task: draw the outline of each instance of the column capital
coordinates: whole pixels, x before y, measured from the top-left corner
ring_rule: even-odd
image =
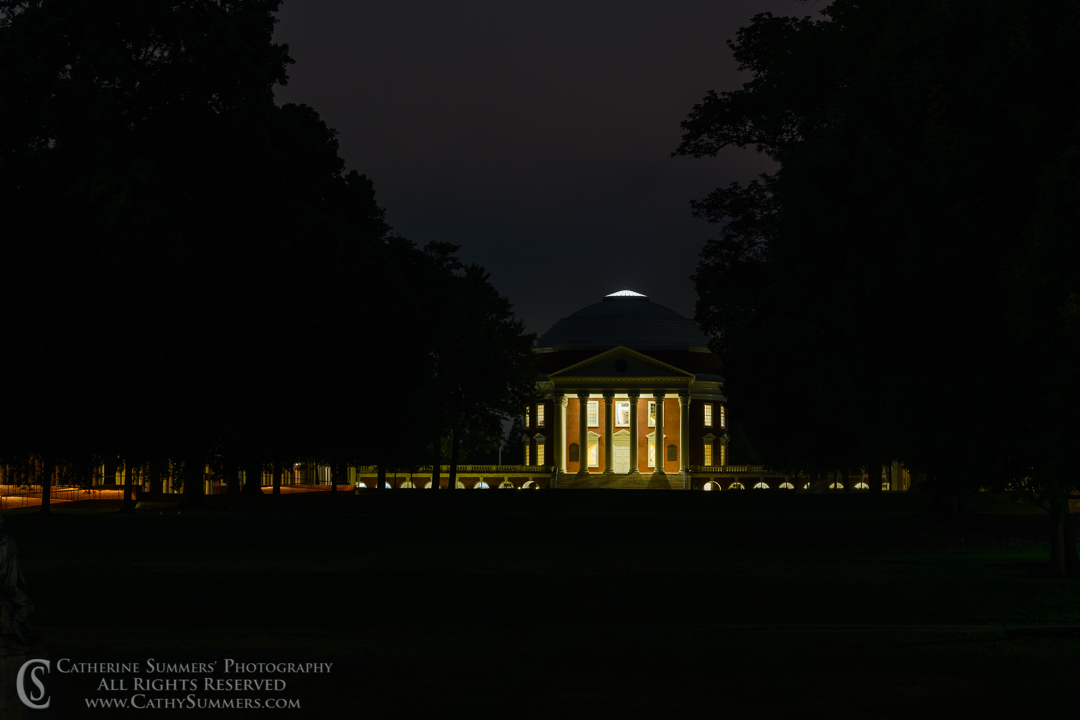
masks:
[[[559,404],[562,408],[566,408],[568,406],[568,402],[569,398],[565,393],[559,393],[556,397],[558,398]]]
[[[605,401],[611,401],[615,398],[615,393],[613,392],[604,392],[602,395]]]
[[[588,392],[578,392],[577,394],[576,392],[576,397],[580,400],[586,400],[590,397]]]
[[[660,399],[664,398],[667,394],[665,391],[661,390],[655,390],[653,393],[655,399]]]
[[[629,398],[634,399],[639,399],[641,394],[640,391],[632,390],[627,393]]]

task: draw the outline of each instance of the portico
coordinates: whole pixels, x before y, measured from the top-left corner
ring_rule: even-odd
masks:
[[[535,443],[541,442],[552,468],[556,487],[689,487],[689,467],[723,461],[727,434],[723,423],[725,402],[718,363],[706,346],[706,340],[693,322],[636,294],[624,290],[559,322],[536,343],[544,374],[537,384],[545,400],[526,417],[527,436],[531,439],[526,461],[533,462],[540,456]]]

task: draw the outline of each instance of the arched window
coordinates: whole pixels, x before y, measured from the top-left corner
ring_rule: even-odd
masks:
[[[499,489],[513,489],[514,487],[513,483],[507,479],[505,479],[499,484]]]
[[[770,489],[768,484],[763,481],[757,483],[753,486],[754,488],[755,489]]]
[[[742,490],[746,488],[738,481],[733,481],[729,486],[729,490]]]
[[[713,481],[709,481],[703,486],[703,490],[708,491],[717,491],[722,490],[720,486],[717,482]]]
[[[858,482],[854,487],[855,490],[869,490],[869,486],[867,483],[863,482]]]
[[[489,489],[489,485],[485,481],[481,480],[477,482],[471,487],[474,489]]]
[[[781,489],[788,489],[793,490],[795,489],[793,484],[789,482],[784,482],[779,485],[780,490]]]
[[[465,485],[459,480],[455,480],[455,488],[460,489],[465,489]],[[432,481],[428,481],[424,486],[424,489],[432,489]]]
[[[401,483],[399,487],[403,489],[406,488],[415,488],[415,486],[411,480],[406,480]]]
[[[843,490],[844,486],[842,482],[834,482],[829,485],[830,489],[839,490]]]
[[[362,482],[357,482],[356,485],[357,488],[365,488],[366,490],[367,486],[366,483]]]
[[[539,489],[539,487],[535,481],[531,480],[527,480],[521,487],[520,489]]]

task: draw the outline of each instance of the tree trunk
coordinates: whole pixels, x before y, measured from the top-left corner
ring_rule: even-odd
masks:
[[[200,507],[204,504],[204,457],[202,453],[192,450],[185,459],[183,474],[183,485],[184,505],[191,508]]]
[[[448,489],[456,489],[457,468],[461,443],[461,434],[456,430],[451,430],[451,454],[448,483]]]
[[[331,497],[337,497],[337,486],[339,482],[343,483],[347,482],[347,477],[346,464],[341,461],[336,461],[331,468]]]
[[[230,453],[225,460],[226,469],[227,495],[238,495],[241,491],[239,476],[239,462]]]
[[[1080,557],[1077,552],[1077,545],[1078,537],[1077,528],[1075,522],[1076,518],[1070,512],[1067,498],[1064,505],[1063,528],[1064,550],[1064,563],[1067,571],[1071,571],[1075,572],[1080,571]]]
[[[135,502],[133,496],[133,492],[135,464],[130,458],[125,460],[125,474],[123,503],[120,509],[121,512],[135,512]]]
[[[843,491],[846,493],[850,493],[852,489],[850,479],[849,471],[846,467],[841,471],[841,475],[843,487]]]
[[[163,492],[162,481],[162,469],[163,459],[155,457],[150,460],[150,493],[153,495],[159,495]]]
[[[245,483],[242,492],[247,495],[252,494],[260,495],[263,494],[262,487],[263,464],[261,457],[253,456],[248,458],[245,470]]]
[[[1054,577],[1062,578],[1066,577],[1065,542],[1065,534],[1064,527],[1065,519],[1068,514],[1067,497],[1051,499],[1050,513],[1051,517],[1051,566]]]
[[[51,494],[52,476],[55,465],[55,460],[51,454],[45,454],[42,459],[43,469],[43,475],[41,479],[41,499],[40,514],[50,514]]]
[[[882,491],[882,466],[879,461],[867,467],[869,491],[871,495],[879,495]]]
[[[279,459],[275,459],[273,463],[272,488],[272,495],[281,495],[281,489],[283,469],[283,462]]]
[[[432,476],[431,482],[433,490],[439,490],[439,475],[441,467],[441,442],[442,400],[441,387],[437,387],[434,408],[435,421],[434,428],[434,444],[432,450],[433,455]]]
[[[380,463],[377,469],[377,489],[386,489],[386,468],[384,464]]]

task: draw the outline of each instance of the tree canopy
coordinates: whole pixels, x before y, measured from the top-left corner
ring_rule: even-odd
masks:
[[[523,330],[481,269],[433,265],[422,251],[390,229],[370,179],[345,168],[334,132],[310,106],[274,103],[274,86],[287,83],[288,48],[271,39],[279,0],[117,0],[103,5],[64,0],[0,0],[0,188],[5,218],[0,287],[0,402],[5,409],[0,450],[6,457],[45,455],[69,463],[120,456],[138,464],[163,457],[186,463],[201,479],[202,467],[213,455],[257,472],[267,463],[304,459],[417,465],[422,449],[387,436],[383,425],[400,407],[413,408],[434,369],[427,360],[464,336],[424,331],[434,310],[451,299],[460,306],[456,323],[496,334],[458,349],[458,367],[483,368],[512,396],[520,394]],[[490,426],[503,407],[491,396],[469,391],[447,399],[456,421]]]
[[[686,118],[679,155],[713,156],[723,147],[754,147],[779,162],[777,172],[754,183],[721,189],[694,207],[701,216],[724,226],[705,247],[695,278],[700,298],[697,315],[727,360],[730,393],[747,412],[750,432],[767,457],[798,468],[855,466],[898,459],[952,487],[998,485],[1019,477],[1036,478],[1059,499],[1070,486],[1071,438],[1076,436],[1077,369],[1080,363],[1072,329],[1080,271],[1076,238],[1080,159],[1080,15],[1072,2],[1027,3],[963,0],[903,4],[834,0],[818,19],[758,15],[729,45],[751,79],[739,90],[708,94]]]

